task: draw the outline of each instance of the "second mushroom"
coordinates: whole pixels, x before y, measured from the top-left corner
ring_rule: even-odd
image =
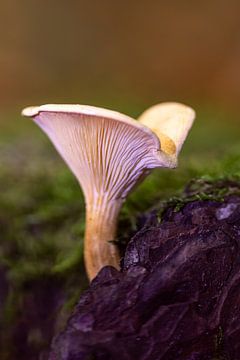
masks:
[[[93,279],[101,268],[106,265],[111,265],[119,269],[119,254],[117,248],[111,241],[115,238],[119,213],[123,203],[129,193],[152,169],[162,167],[174,169],[177,165],[177,157],[195,117],[194,111],[189,107],[176,103],[163,103],[152,107],[143,113],[137,121],[123,114],[106,109],[82,105],[44,105],[37,107],[29,107],[23,110],[23,115],[33,118],[51,140],[58,151],[78,180],[84,193],[86,208],[86,223],[84,247],[85,266],[89,279]]]

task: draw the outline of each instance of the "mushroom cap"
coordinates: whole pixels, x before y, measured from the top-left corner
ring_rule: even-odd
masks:
[[[157,135],[160,140],[161,144],[161,149],[166,153],[173,156],[177,156],[179,153],[190,129],[193,123],[195,116],[195,111],[191,108],[185,105],[179,103],[173,102],[168,102],[155,105],[144,111],[138,119],[140,123],[141,123],[148,127]]]
[[[25,107],[22,111],[22,115],[27,117],[31,117],[35,118],[37,116],[42,112],[53,113],[60,113],[77,114],[88,117],[93,116],[93,117],[104,118],[112,119],[116,121],[120,121],[138,128],[141,129],[149,134],[153,135],[150,129],[134,119],[126,115],[119,112],[103,108],[92,106],[87,105],[71,104],[45,104],[47,105]],[[159,146],[159,140],[155,139],[156,141],[156,146],[160,147]]]
[[[109,199],[125,198],[129,192],[140,179],[146,175],[150,169],[157,167],[174,167],[175,165],[173,158],[161,150],[161,139],[150,129],[143,124],[127,116],[117,112],[101,108],[83,105],[63,105],[51,104],[37,107],[29,107],[23,110],[22,114],[29,117],[33,117],[34,121],[38,124],[51,140],[56,148],[77,178],[82,186],[85,196],[89,201],[97,194],[107,195]]]

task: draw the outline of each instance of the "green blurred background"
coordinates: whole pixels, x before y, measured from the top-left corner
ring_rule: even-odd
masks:
[[[116,105],[122,109],[124,103],[139,108],[160,101],[172,99],[190,102],[194,101],[237,106],[240,94],[240,41],[240,23],[239,19],[240,5],[239,0],[183,1],[174,0],[168,1],[141,0],[121,1],[101,0],[103,1],[61,0],[40,1],[36,0],[0,0],[0,63],[1,67],[0,82],[0,99],[1,105],[20,107],[29,103],[54,102],[64,101],[69,102],[97,103],[109,106]]]
[[[155,172],[130,196],[121,213],[118,238],[129,237],[129,232],[136,228],[136,216],[158,205],[162,201],[179,195],[188,182],[194,178],[212,181],[225,178],[239,182],[240,170],[240,65],[240,4],[239,0],[185,1],[151,1],[144,0],[112,1],[52,0],[48,1],[30,0],[0,0],[0,323],[0,359],[35,359],[40,350],[47,348],[52,335],[61,328],[86,282],[81,257],[85,215],[82,193],[76,181],[45,136],[30,120],[20,116],[21,109],[26,106],[47,103],[76,103],[107,107],[137,117],[147,107],[162,101],[179,101],[194,107],[197,113],[196,121],[180,157],[179,168],[173,171],[161,170]],[[54,306],[47,303],[49,287],[54,289],[51,298]],[[42,315],[41,306],[51,309],[51,322],[48,311]],[[32,316],[39,312],[39,319]]]

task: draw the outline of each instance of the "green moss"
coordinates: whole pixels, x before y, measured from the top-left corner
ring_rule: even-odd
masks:
[[[177,213],[182,207],[188,203],[196,201],[216,201],[223,202],[226,197],[232,195],[240,196],[240,184],[238,176],[233,176],[229,177],[216,179],[208,179],[208,180],[204,177],[196,179],[192,179],[186,187],[184,192],[179,196],[172,197],[165,201],[162,201],[158,206],[158,210],[157,214],[159,222],[161,222],[162,216],[166,209],[171,208]]]

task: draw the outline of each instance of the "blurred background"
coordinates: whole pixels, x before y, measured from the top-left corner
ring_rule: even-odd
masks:
[[[56,101],[94,103],[105,104],[109,106],[113,103],[120,104],[148,105],[160,101],[172,99],[190,102],[195,100],[199,102],[215,103],[219,106],[237,107],[240,94],[240,4],[238,0],[215,0],[198,2],[180,1],[175,0],[169,1],[112,1],[52,0],[47,2],[34,0],[10,0],[1,2],[0,21],[0,64],[1,68],[0,83],[0,106],[21,107],[29,103],[52,102]]]
[[[120,216],[119,239],[129,239],[129,232],[136,230],[136,216],[158,205],[162,201],[179,195],[189,181],[194,178],[211,181],[228,178],[232,181],[239,181],[240,171],[240,104],[240,4],[239,0],[183,1],[142,0],[114,1],[52,0],[48,1],[30,0],[0,0],[0,359],[36,359],[41,351],[43,360],[53,335],[63,327],[82,290],[87,284],[81,259],[85,217],[82,193],[76,181],[45,136],[30,119],[22,118],[20,114],[22,107],[47,103],[76,103],[107,107],[136,117],[149,106],[162,101],[179,101],[194,107],[197,113],[197,119],[182,152],[178,169],[174,171],[161,170],[155,172],[129,197]]]

